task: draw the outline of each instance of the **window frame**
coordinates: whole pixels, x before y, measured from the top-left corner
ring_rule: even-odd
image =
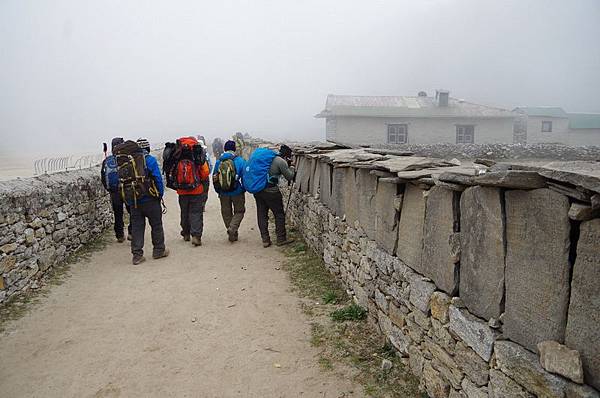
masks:
[[[553,125],[552,121],[544,121],[544,119],[541,123],[541,132],[544,133],[551,133],[552,131]],[[545,129],[544,126],[549,126],[549,129]]]
[[[387,124],[387,143],[396,145],[401,144],[408,144],[408,124],[402,123],[396,123],[394,124]],[[393,143],[390,138],[392,135],[398,138]],[[399,139],[403,137],[403,140]]]
[[[475,144],[475,125],[471,124],[461,124],[456,126],[456,144]],[[468,143],[465,138],[470,136],[470,140]]]

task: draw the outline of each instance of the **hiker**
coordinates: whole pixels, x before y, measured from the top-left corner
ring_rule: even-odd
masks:
[[[131,251],[133,255],[132,263],[137,266],[146,260],[143,253],[146,217],[150,223],[153,248],[153,258],[157,259],[169,256],[169,251],[165,246],[164,232],[162,222],[162,213],[161,202],[164,192],[163,182],[157,160],[143,149],[135,141],[126,141],[115,147],[114,151],[116,155],[119,171],[119,190],[122,198],[127,202],[130,207],[132,234]]]
[[[124,138],[116,137],[112,139],[111,146],[111,154],[104,159],[101,169],[101,178],[104,188],[109,192],[114,216],[114,230],[117,241],[121,243],[125,241],[124,230],[124,213],[123,206],[130,213],[129,205],[123,201],[118,189],[119,185],[118,167],[116,158],[114,154],[114,150],[116,146],[124,142]],[[127,239],[131,241],[131,221],[127,227],[128,231]]]
[[[216,162],[213,172],[213,186],[218,194],[221,206],[221,212],[228,236],[228,240],[233,243],[238,240],[238,230],[244,216],[245,210],[245,191],[242,185],[241,180],[246,162],[239,156],[235,155],[236,145],[234,141],[230,140],[225,143],[224,148],[225,151]]]
[[[276,245],[280,246],[292,243],[294,239],[288,239],[286,231],[283,198],[278,186],[281,175],[290,182],[295,178],[295,171],[291,163],[292,149],[286,145],[281,145],[279,153],[267,148],[259,148],[255,150],[248,161],[242,177],[243,185],[246,190],[254,195],[256,201],[258,224],[262,239],[263,247],[267,248],[272,244],[268,229],[268,214],[270,209],[275,219],[275,226],[277,238]]]
[[[217,137],[213,140],[212,145],[213,154],[217,160],[218,159],[219,159],[224,152],[224,147],[221,139]]]
[[[205,151],[202,144],[194,137],[185,137],[178,139],[171,159],[165,159],[165,163],[171,170],[165,170],[169,178],[168,186],[176,189],[179,196],[179,202],[181,214],[181,235],[185,241],[190,241],[195,246],[202,246],[201,240],[203,232],[203,215],[208,194],[210,171]]]

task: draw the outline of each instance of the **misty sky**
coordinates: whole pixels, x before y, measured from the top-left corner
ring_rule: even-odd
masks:
[[[414,95],[422,89],[431,94],[435,88],[448,88],[453,96],[472,101],[509,108],[521,105],[558,105],[572,112],[600,112],[600,0],[522,0],[506,1],[462,0],[366,1],[335,0],[307,1],[252,1],[0,0],[0,152],[8,152],[16,147],[50,153],[94,150],[114,135],[163,141],[188,133],[227,136],[238,130],[269,138],[324,139],[324,121],[312,117],[323,108],[327,93],[366,95]]]

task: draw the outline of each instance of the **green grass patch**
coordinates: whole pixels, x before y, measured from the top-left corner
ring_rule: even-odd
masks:
[[[366,319],[367,315],[367,311],[363,308],[358,305],[353,303],[345,307],[333,311],[330,315],[333,320],[337,322],[352,321],[357,321]]]

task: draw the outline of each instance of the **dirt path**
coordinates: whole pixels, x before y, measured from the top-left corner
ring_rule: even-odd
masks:
[[[254,201],[247,195],[247,213],[240,232],[240,241],[233,245],[228,243],[219,212],[218,199],[212,192],[205,215],[205,232],[202,247],[194,248],[179,238],[177,196],[170,192],[166,200],[169,211],[164,221],[170,258],[150,260],[138,267],[132,266],[128,244],[112,243],[104,250],[93,255],[90,262],[82,262],[72,266],[72,274],[63,285],[52,287],[48,296],[25,317],[10,324],[0,339],[0,396],[9,397],[321,397],[360,396],[362,389],[321,370],[315,357],[316,351],[310,345],[310,326],[299,308],[297,296],[290,292],[286,274],[278,269],[284,260],[283,254],[276,248],[263,249],[256,228]],[[151,253],[147,235],[146,254]]]

